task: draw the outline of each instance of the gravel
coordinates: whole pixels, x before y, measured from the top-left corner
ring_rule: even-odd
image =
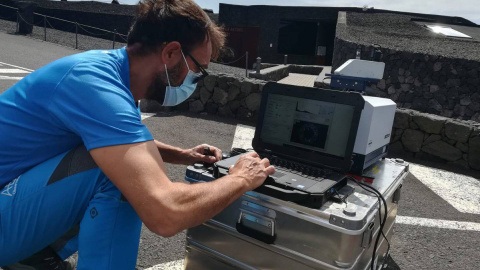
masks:
[[[212,71],[216,73],[220,73],[231,74],[236,75],[241,77],[245,77],[245,68],[241,68],[230,66],[214,63],[210,63],[208,71]]]
[[[451,27],[465,33],[469,34],[474,39],[467,39],[447,37],[434,33],[428,30],[419,23],[418,24],[411,20],[416,17],[412,15],[391,14],[383,13],[369,14],[350,12],[347,15],[347,23],[345,28],[337,27],[337,37],[352,42],[365,45],[377,44],[384,48],[394,49],[394,50],[456,58],[471,60],[480,61],[480,50],[478,50],[480,43],[480,28],[463,25],[451,25]]]

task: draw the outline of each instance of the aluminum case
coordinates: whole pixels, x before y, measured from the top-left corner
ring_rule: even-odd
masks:
[[[347,197],[347,204],[329,201],[320,208],[316,209],[281,200],[255,192],[248,192],[206,223],[188,230],[186,248],[185,269],[299,269],[368,269],[370,264],[376,237],[379,232],[378,199],[351,182],[345,188],[355,188],[354,193]],[[364,175],[375,178],[372,185],[383,194],[387,202],[388,214],[384,232],[387,238],[391,239],[403,181],[408,173],[408,164],[402,160],[384,159],[376,164]],[[190,182],[207,181],[215,180],[207,168],[189,166],[186,173],[186,180]],[[377,249],[377,265],[381,265],[386,257],[387,245],[382,236]]]

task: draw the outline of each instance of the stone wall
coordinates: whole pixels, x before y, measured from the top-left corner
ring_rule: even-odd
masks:
[[[450,119],[445,117],[423,113],[407,109],[398,109],[396,113],[393,128],[390,148],[390,152],[396,153],[403,152],[416,157],[454,164],[469,169],[480,170],[480,124],[473,121],[465,121]]]
[[[260,63],[260,69],[264,69],[269,68],[276,66],[280,65],[279,64],[265,63]],[[256,67],[256,61],[253,65],[253,68],[255,71]]]
[[[289,72],[292,73],[296,73],[312,75],[317,75],[317,76],[322,72],[325,67],[326,66],[310,65],[300,65],[292,64],[290,65],[289,66]]]
[[[399,154],[452,164],[466,168],[480,170],[480,123],[472,121],[462,121],[416,111],[409,109],[397,109],[391,137],[390,152],[394,155]],[[187,101],[173,108],[165,107],[170,110],[188,111],[201,114],[215,114],[226,117],[245,120],[255,126],[261,99],[261,93],[266,81],[221,74],[212,74],[199,83],[195,92]],[[142,112],[154,112],[164,110],[158,103],[142,100],[141,105]]]
[[[480,62],[462,59],[456,59],[439,56],[414,53],[389,49],[382,49],[383,56],[381,61],[386,63],[384,78],[376,84],[371,85],[375,95],[392,99],[402,108],[410,108],[419,111],[457,119],[480,121]],[[360,45],[346,41],[337,37],[335,43],[335,49],[332,69],[334,70],[347,60],[355,58],[355,52]],[[368,59],[371,46],[360,46],[362,50],[362,59]]]
[[[251,78],[255,78],[267,81],[278,81],[290,75],[288,73],[296,73],[312,75],[318,75],[322,73],[328,67],[324,66],[306,65],[299,65],[293,64],[281,65],[266,63],[261,63],[260,68],[261,66],[260,74],[258,74],[254,71],[250,72],[249,75]]]
[[[211,74],[198,84],[196,90],[188,100],[173,108],[175,110],[184,111],[188,111],[196,113],[201,113],[216,114],[227,117],[245,120],[255,123],[261,99],[261,92],[264,85],[268,82],[259,80],[223,74]],[[141,112],[152,112],[164,110],[158,103],[142,100],[141,107]]]
[[[263,69],[260,70],[260,74],[257,74],[256,71],[250,72],[249,75],[251,78],[255,78],[267,81],[278,81],[288,76],[289,74],[289,65],[279,65],[275,66]]]

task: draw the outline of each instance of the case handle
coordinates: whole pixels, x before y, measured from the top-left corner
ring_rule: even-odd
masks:
[[[263,217],[244,212],[242,211],[238,220],[236,224],[236,228],[238,232],[268,244],[273,244],[276,238],[275,227],[275,223],[273,219]]]

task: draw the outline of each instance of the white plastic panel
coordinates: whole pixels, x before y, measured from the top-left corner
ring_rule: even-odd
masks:
[[[376,79],[382,79],[383,77],[385,67],[385,63],[381,62],[377,62],[357,59],[350,59],[337,69],[335,70],[334,74],[339,75],[354,77]]]

